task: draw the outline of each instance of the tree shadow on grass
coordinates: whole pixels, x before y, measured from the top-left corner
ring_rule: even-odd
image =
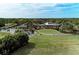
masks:
[[[35,46],[35,44],[31,42],[26,45],[16,50],[9,55],[28,55],[32,50]]]

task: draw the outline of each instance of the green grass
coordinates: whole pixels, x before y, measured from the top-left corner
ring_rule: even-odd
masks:
[[[58,54],[56,55],[64,54],[62,55],[67,54],[79,54],[79,35],[65,35],[59,36],[61,35],[57,36],[59,35],[55,36],[49,35],[38,34],[38,32],[41,33],[41,32],[45,33],[49,33],[50,34],[51,33],[56,34],[54,33],[58,34],[56,33],[60,34],[58,33],[62,34],[61,33],[55,30],[47,29],[42,30],[37,31],[37,33],[32,36],[31,36],[29,41],[30,43],[28,45],[21,48],[13,53],[14,54],[18,54],[22,55],[20,54],[24,55],[28,54],[33,55],[54,55]]]
[[[6,36],[7,35],[11,34],[10,33],[0,32],[0,39]]]
[[[49,30],[45,29],[42,29],[44,30],[38,30],[37,32],[41,33],[50,34],[60,34],[60,32],[52,29],[47,29]]]

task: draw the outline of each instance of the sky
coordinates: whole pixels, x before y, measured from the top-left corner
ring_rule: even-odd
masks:
[[[0,4],[0,18],[79,18],[79,3],[13,3],[9,4],[11,3],[6,4],[4,3],[5,4]]]

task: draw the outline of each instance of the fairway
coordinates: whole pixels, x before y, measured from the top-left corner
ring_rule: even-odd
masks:
[[[28,45],[29,46],[25,46],[19,49],[12,54],[19,55],[66,55],[73,54],[71,55],[75,54],[79,54],[79,35],[70,34],[66,35],[61,35],[60,37],[60,34],[64,34],[60,32],[52,29],[44,29],[40,30],[37,30],[35,34],[31,36],[30,37],[29,43],[30,42]],[[43,35],[45,34],[58,34],[59,35]],[[44,33],[44,34],[40,34],[43,33]]]

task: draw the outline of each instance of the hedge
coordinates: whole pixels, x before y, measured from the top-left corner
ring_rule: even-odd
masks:
[[[12,51],[19,48],[20,47],[25,46],[23,45],[28,44],[29,37],[27,37],[29,36],[25,33],[18,32],[13,35],[8,35],[1,39],[0,40],[0,53],[3,54],[8,54]]]

